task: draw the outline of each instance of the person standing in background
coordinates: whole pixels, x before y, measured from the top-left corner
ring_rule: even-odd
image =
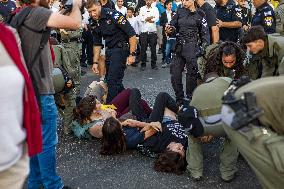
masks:
[[[127,8],[123,6],[124,2],[123,0],[117,0],[116,4],[115,5],[115,9],[121,13],[125,16],[126,16],[127,12]]]
[[[237,6],[233,0],[214,0],[216,1],[217,19],[217,25],[219,28],[219,32],[220,40],[223,41],[229,41],[238,42],[240,33],[240,28],[242,27],[241,18],[241,11],[239,7],[237,7]]]
[[[139,62],[142,61],[141,66],[141,70],[144,71],[146,67],[146,58],[142,58],[146,56],[146,52],[148,45],[149,44],[151,52],[151,68],[155,70],[159,69],[158,68],[156,64],[157,58],[156,50],[157,42],[157,31],[156,24],[159,19],[159,12],[157,8],[152,6],[152,0],[145,0],[146,4],[146,5],[141,8],[140,11],[139,16],[139,20],[142,24],[141,25],[141,32],[140,36],[141,46],[141,51],[139,59]]]
[[[196,4],[197,3],[199,8],[204,11],[204,12],[206,16],[206,20],[208,25],[210,36],[210,44],[218,43],[219,41],[219,29],[217,25],[216,11],[215,10],[208,2],[205,2],[205,0],[196,0]]]

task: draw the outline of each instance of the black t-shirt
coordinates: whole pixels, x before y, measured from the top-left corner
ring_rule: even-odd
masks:
[[[154,152],[159,153],[165,151],[168,145],[172,142],[181,143],[184,147],[186,150],[188,142],[188,138],[186,134],[185,133],[185,128],[178,122],[174,120],[173,121],[169,121],[162,124],[162,132],[158,133],[155,135],[151,137],[144,142],[143,146]]]
[[[15,3],[10,0],[6,1],[8,2],[0,2],[0,22],[4,22],[6,20],[10,13],[11,14],[16,8],[16,7]]]
[[[216,26],[217,25],[216,20],[216,10],[207,2],[206,2],[199,8],[205,13],[206,17],[206,19],[208,26],[210,35],[211,43],[212,41],[211,36],[212,38],[212,32],[211,28],[212,26]]]

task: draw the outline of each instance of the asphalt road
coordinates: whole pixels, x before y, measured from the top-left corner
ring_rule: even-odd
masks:
[[[230,183],[221,182],[219,168],[219,159],[220,145],[223,139],[214,139],[212,143],[203,146],[204,154],[204,180],[196,182],[189,178],[188,174],[178,175],[162,173],[158,173],[153,170],[153,159],[141,155],[134,151],[129,151],[123,155],[109,156],[103,156],[99,154],[100,145],[100,141],[96,139],[90,141],[77,139],[71,135],[64,135],[60,125],[58,129],[59,138],[59,142],[57,150],[57,163],[58,173],[62,178],[65,184],[77,189],[117,189],[146,189],[150,188],[155,189],[178,188],[228,188],[236,189],[240,188],[245,189],[247,188],[252,189],[261,188],[255,176],[243,158],[239,157],[238,166],[239,170],[236,178]],[[143,72],[138,68],[128,67],[125,73],[124,85],[131,88],[135,87],[140,89],[143,96],[152,106],[156,95],[163,90],[173,95],[173,91],[171,87],[169,68],[161,68],[161,64],[158,62],[159,70],[152,70],[147,62],[147,69]],[[82,79],[82,93],[84,92],[87,85],[97,78],[89,71]],[[83,70],[91,70],[89,68]],[[158,60],[161,60],[159,55]]]

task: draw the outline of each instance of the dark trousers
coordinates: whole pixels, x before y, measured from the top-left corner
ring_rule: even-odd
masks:
[[[164,92],[160,92],[157,96],[155,100],[154,106],[149,118],[149,122],[154,122],[159,121],[161,124],[164,116],[164,112],[165,108],[167,108],[176,113],[178,112],[178,106],[177,106],[175,101],[169,94]]]
[[[82,35],[83,42],[82,43],[82,48],[81,63],[85,63],[87,59],[87,63],[90,65],[94,64],[93,63],[93,38],[92,34],[90,30],[85,30],[84,28]]]
[[[180,55],[174,55],[172,61],[171,67],[170,68],[171,80],[172,86],[175,92],[177,104],[180,105],[182,104],[184,96],[184,93],[182,79],[182,73],[184,70],[185,65],[186,67],[186,94],[187,98],[191,99],[194,90],[197,86],[198,71],[197,60],[195,57],[184,57]]]
[[[118,119],[119,118],[129,112],[136,116],[137,120],[143,121],[147,119],[151,113],[152,111],[148,104],[145,100],[141,99],[141,95],[140,91],[136,88],[132,88],[134,89],[126,89],[121,92],[109,103],[115,105],[117,114]]]
[[[105,76],[108,88],[108,93],[106,101],[107,104],[111,102],[115,96],[116,96],[123,90],[124,90],[123,82],[124,72],[126,68],[126,62],[129,52],[120,48],[112,48],[106,50],[106,62],[105,60],[106,68],[106,76]]]
[[[151,54],[151,67],[156,67],[157,56],[156,52],[157,40],[157,34],[155,33],[142,33],[140,34],[141,50],[139,58],[139,63],[140,61],[142,62],[141,66],[144,67],[146,66],[146,58],[147,54],[146,53],[148,45],[150,46]]]

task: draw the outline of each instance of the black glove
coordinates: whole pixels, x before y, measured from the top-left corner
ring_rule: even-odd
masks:
[[[203,135],[204,131],[204,130],[203,126],[198,117],[198,112],[196,108],[192,106],[187,107],[189,108],[183,108],[179,111],[178,116],[178,121],[181,125],[185,127],[185,129],[189,131],[189,133],[193,135],[195,137],[199,137]]]

